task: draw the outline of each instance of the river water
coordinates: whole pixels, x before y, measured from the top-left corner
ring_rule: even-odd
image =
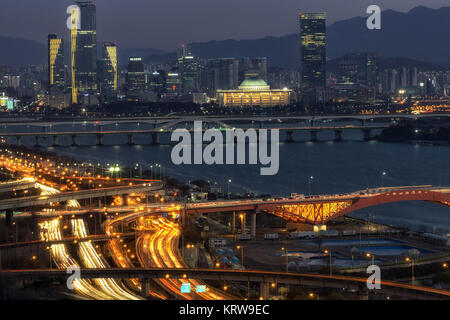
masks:
[[[95,137],[78,137],[79,146],[71,147],[71,137],[59,138],[60,147],[51,147],[52,138],[41,139],[42,149],[67,155],[81,160],[129,166],[133,166],[138,163],[148,168],[155,164],[162,164],[165,174],[186,182],[190,180],[201,179],[219,184],[225,192],[230,178],[230,190],[234,192],[251,192],[269,194],[276,196],[285,196],[293,192],[303,194],[331,194],[342,193],[382,186],[430,185],[441,186],[450,186],[450,146],[419,144],[401,144],[383,143],[374,141],[366,142],[362,141],[362,132],[348,130],[343,133],[343,142],[333,142],[334,132],[319,132],[319,142],[308,142],[310,133],[294,133],[295,143],[284,142],[284,133],[280,132],[280,141],[279,148],[280,162],[278,174],[273,176],[260,176],[260,165],[174,165],[171,160],[171,151],[173,147],[169,136],[161,137],[161,145],[151,145],[151,138],[147,136],[134,136],[135,145],[127,146],[127,136],[106,136],[103,140],[104,146],[95,146]],[[440,233],[450,233],[450,212],[449,207],[423,202],[403,202],[368,208],[354,214],[362,218],[369,214],[375,216],[375,221],[395,225],[406,226],[416,230]],[[65,127],[55,126],[50,130],[57,131],[69,131],[96,130],[88,125],[70,125]],[[118,124],[103,130],[130,129],[151,129],[143,125],[129,124],[123,125]],[[13,132],[37,132],[39,128],[25,126],[2,129]],[[30,146],[34,145],[34,137],[22,139],[24,145]],[[15,139],[9,141],[14,144]]]

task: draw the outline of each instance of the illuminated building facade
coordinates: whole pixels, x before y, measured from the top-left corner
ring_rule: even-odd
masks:
[[[5,111],[10,111],[14,110],[17,105],[18,101],[11,97],[8,97],[4,94],[6,93],[1,93],[0,96],[0,110]]]
[[[145,79],[144,66],[143,61],[142,63],[142,58],[138,57],[130,57],[129,60],[126,80],[127,96],[132,97],[137,95],[141,92],[145,91],[146,87]]]
[[[173,72],[168,72],[166,78],[166,89],[165,91],[166,95],[176,96],[179,94],[181,87],[181,78],[179,73]]]
[[[117,95],[118,87],[118,57],[117,44],[107,42],[102,44],[102,69],[101,84],[102,94],[104,98],[108,101],[114,100]]]
[[[80,14],[74,18],[79,19],[79,28],[74,28],[71,33],[72,69],[72,99],[74,103],[77,103],[79,95],[84,94],[83,95],[96,93],[97,89],[97,67],[96,14],[96,5],[91,2],[76,2],[76,4],[80,10]]]
[[[240,85],[237,90],[217,90],[217,95],[220,106],[229,107],[254,106],[268,107],[289,105],[292,91],[286,88],[284,89],[270,89],[270,86],[262,79],[261,79],[257,73],[248,73],[245,80]]]
[[[189,94],[197,91],[198,87],[198,63],[194,56],[192,56],[189,46],[182,46],[182,48],[179,52],[178,63],[179,69],[181,73],[181,84],[183,93]]]
[[[300,13],[300,26],[301,48],[301,72],[302,88],[308,88],[325,87],[326,83],[326,17],[325,13]]]
[[[64,41],[62,38],[58,38],[56,34],[49,34],[48,37],[48,74],[49,78],[48,81],[49,89],[52,88],[65,89],[65,76],[64,53]]]

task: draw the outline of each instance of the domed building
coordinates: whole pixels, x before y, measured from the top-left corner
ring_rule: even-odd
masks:
[[[287,89],[270,89],[270,86],[256,73],[247,73],[244,80],[238,88],[237,90],[217,90],[218,99],[220,106],[228,107],[251,106],[258,106],[265,107],[289,105],[292,90]]]

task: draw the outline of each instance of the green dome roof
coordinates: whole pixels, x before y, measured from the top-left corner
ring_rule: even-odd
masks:
[[[262,89],[266,89],[270,88],[266,82],[261,78],[258,76],[249,76],[251,77],[247,77],[240,85],[239,88],[242,89],[257,89],[255,88]]]
[[[268,85],[263,79],[259,78],[254,78],[250,79],[246,79],[242,82],[240,86],[243,87],[251,87],[266,86]]]

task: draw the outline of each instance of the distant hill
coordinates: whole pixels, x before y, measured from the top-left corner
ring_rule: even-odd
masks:
[[[42,63],[47,60],[47,54],[46,45],[35,41],[18,38],[0,37],[0,66],[17,66],[24,65],[33,64],[33,65]]]
[[[442,65],[450,66],[450,41],[448,41],[448,32],[450,28],[450,7],[443,7],[439,9],[432,9],[420,6],[405,13],[389,10],[382,12],[382,30],[367,30],[366,25],[366,17],[357,17],[335,23],[327,27],[327,57],[332,60],[352,52],[378,52],[381,57],[404,57],[415,60],[426,61],[438,66]],[[292,34],[280,37],[269,37],[252,40],[235,40],[213,41],[190,44],[194,55],[201,57],[231,57],[266,56],[272,66],[299,68],[300,53],[299,34]]]

